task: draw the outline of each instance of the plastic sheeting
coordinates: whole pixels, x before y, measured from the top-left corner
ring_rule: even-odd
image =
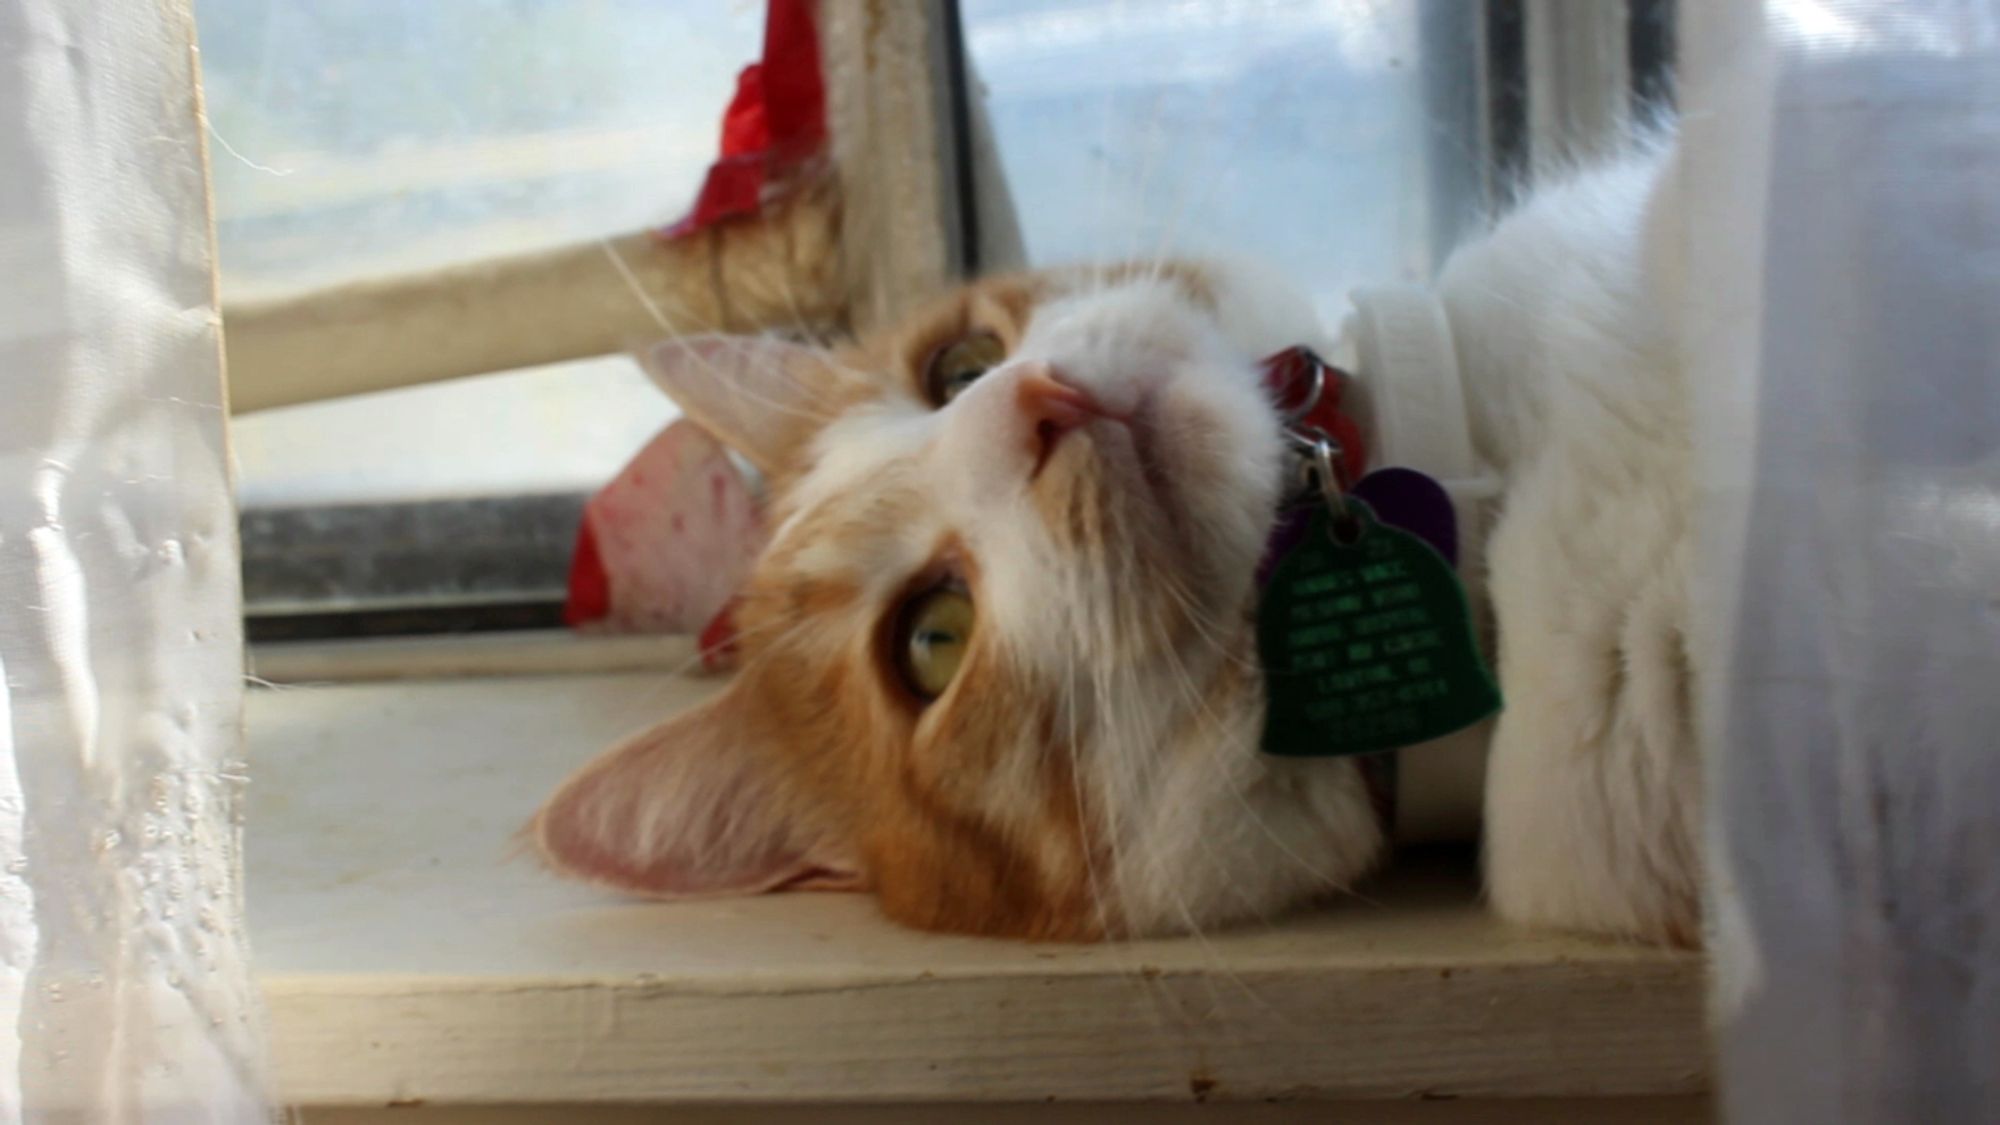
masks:
[[[226,464],[217,316],[190,17],[184,4],[137,0],[0,0],[0,376],[0,871],[0,1119],[38,1121],[250,1121],[266,1117],[256,1010],[241,930],[239,840],[241,657],[236,543]]]
[[[1713,0],[1687,6],[1682,51],[1690,336],[1706,397],[1700,403],[1711,645],[1727,668],[1705,710],[1712,751],[1712,868],[1723,1106],[1730,1121],[2000,1121],[2000,5],[1990,0],[1772,0],[1761,6]]]

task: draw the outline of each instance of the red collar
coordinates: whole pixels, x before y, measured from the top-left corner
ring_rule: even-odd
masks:
[[[1333,440],[1339,452],[1341,473],[1347,485],[1357,480],[1366,471],[1367,453],[1360,425],[1341,408],[1343,393],[1353,377],[1325,361],[1309,348],[1299,344],[1279,351],[1261,361],[1265,384],[1285,418],[1288,429],[1309,434],[1314,430]]]

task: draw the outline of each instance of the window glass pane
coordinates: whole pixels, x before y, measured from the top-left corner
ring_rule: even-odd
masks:
[[[684,213],[715,151],[718,123],[740,67],[755,56],[762,29],[762,4],[706,0],[196,0],[212,145],[224,302],[290,295],[345,281],[418,271],[658,225]],[[674,412],[627,359],[609,358],[254,414],[235,420],[240,496],[246,507],[393,502],[589,490],[605,482]]]
[[[676,216],[690,200],[715,146],[716,126],[739,67],[754,56],[761,29],[761,4],[695,0],[196,0],[207,106],[216,142],[213,160],[225,297],[240,297],[492,255],[659,223]]]
[[[1249,254],[1277,264],[1311,287],[1329,313],[1354,283],[1422,279],[1475,207],[1479,170],[1474,90],[1477,5],[1406,0],[1196,0],[1116,3],[1099,0],[962,0],[970,64],[986,88],[996,138],[1031,262],[1170,254]]]
[[[225,307],[361,280],[465,263],[659,225],[686,211],[715,152],[718,123],[740,67],[758,53],[764,5],[738,0],[197,0]],[[559,600],[579,495],[605,483],[675,412],[627,358],[612,357],[258,413],[233,420],[253,634],[273,615],[376,606]]]
[[[246,507],[448,499],[474,496],[593,490],[607,482],[633,453],[674,415],[674,408],[627,357],[613,356],[261,412],[236,419],[231,430],[240,468],[239,501]]]

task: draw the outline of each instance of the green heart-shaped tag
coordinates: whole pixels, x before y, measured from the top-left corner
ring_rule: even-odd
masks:
[[[1368,754],[1420,743],[1472,725],[1500,710],[1501,696],[1476,644],[1464,591],[1451,565],[1420,538],[1378,522],[1365,503],[1349,498],[1353,534],[1335,540],[1326,510],[1316,510],[1299,542],[1275,568],[1258,607],[1258,643],[1267,689],[1267,709],[1261,749],[1270,754],[1297,757]]]

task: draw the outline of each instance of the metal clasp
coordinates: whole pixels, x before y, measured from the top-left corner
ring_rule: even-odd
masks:
[[[1302,402],[1285,413],[1284,423],[1288,430],[1296,427],[1312,414],[1324,395],[1329,367],[1310,349],[1300,348],[1298,352],[1307,369],[1309,382]]]
[[[1341,464],[1344,451],[1339,441],[1316,426],[1292,426],[1285,431],[1286,440],[1302,458],[1302,471],[1313,479],[1321,496],[1330,509],[1340,516],[1347,515],[1345,492],[1348,485]]]

